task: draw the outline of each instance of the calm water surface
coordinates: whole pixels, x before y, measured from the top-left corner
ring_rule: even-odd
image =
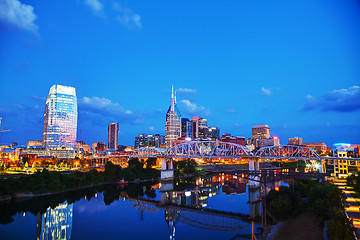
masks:
[[[127,186],[108,186],[69,193],[61,196],[53,196],[45,198],[38,198],[22,202],[5,205],[0,205],[0,239],[139,239],[238,239],[251,238],[251,234],[260,234],[261,222],[261,207],[260,194],[263,189],[249,190],[246,179],[225,175],[219,175],[203,179],[182,179],[167,183],[132,184]]]

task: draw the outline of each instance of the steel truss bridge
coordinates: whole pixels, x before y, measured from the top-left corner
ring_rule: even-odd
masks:
[[[211,209],[197,208],[186,206],[182,206],[169,203],[163,204],[159,201],[144,199],[139,199],[131,198],[127,197],[131,205],[142,212],[154,212],[165,211],[165,218],[176,222],[180,222],[193,227],[209,230],[222,231],[235,231],[243,229],[250,225],[254,220],[250,218],[250,215],[216,210]],[[257,217],[255,221],[260,221]]]
[[[190,141],[192,142],[187,142],[176,145],[168,149],[154,148],[143,148],[135,149],[130,155],[130,157],[147,158],[151,157],[162,158],[203,158],[208,159],[219,158],[223,159],[246,158],[252,158],[272,160],[304,160],[302,161],[314,160],[318,161],[325,160],[332,160],[339,159],[343,160],[360,161],[360,158],[348,158],[326,157],[321,156],[313,149],[308,147],[292,145],[281,145],[261,148],[255,153],[251,152],[247,147],[237,144],[218,141]]]

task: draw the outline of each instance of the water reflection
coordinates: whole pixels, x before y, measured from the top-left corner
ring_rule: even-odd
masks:
[[[139,184],[132,184],[125,186],[108,185],[101,187],[70,193],[66,196],[62,195],[30,200],[0,208],[2,217],[6,220],[5,224],[13,221],[13,216],[20,212],[30,212],[38,216],[37,221],[37,239],[70,239],[72,231],[82,232],[79,222],[83,221],[80,217],[73,229],[73,202],[76,208],[82,214],[87,211],[91,212],[96,203],[105,208],[109,205],[120,207],[118,200],[127,201],[131,205],[121,205],[121,212],[127,208],[139,210],[140,220],[144,219],[144,214],[148,214],[151,220],[154,215],[163,218],[162,226],[168,228],[168,237],[172,240],[176,238],[176,229],[180,227],[180,232],[190,226],[199,229],[210,230],[214,232],[230,232],[238,237],[252,238],[262,232],[255,227],[266,227],[266,206],[265,195],[271,189],[278,187],[281,183],[271,183],[249,187],[247,179],[234,175],[221,174],[204,178],[192,179],[178,179],[168,182],[155,182]],[[83,204],[75,205],[82,198]],[[238,233],[247,233],[242,236]]]
[[[56,240],[54,239],[63,240],[69,240],[71,235],[72,224],[73,212],[73,204],[69,204],[66,202],[59,204],[56,208],[52,209],[50,206],[44,214],[38,213],[37,228],[37,240]]]

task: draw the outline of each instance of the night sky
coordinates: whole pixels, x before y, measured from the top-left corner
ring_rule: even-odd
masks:
[[[2,130],[11,129],[11,132],[0,133],[0,144],[8,144],[15,141],[21,145],[30,140],[42,139],[44,106],[50,87],[57,84],[76,87],[78,102],[78,139],[90,143],[97,141],[107,142],[107,125],[113,121],[120,124],[119,144],[132,145],[137,134],[165,134],[165,114],[170,104],[171,86],[177,89],[177,103],[182,116],[190,118],[197,115],[208,119],[209,125],[218,127],[222,133],[228,132],[236,136],[251,137],[251,126],[267,123],[271,129],[271,135],[280,137],[280,144],[287,144],[289,137],[300,136],[307,142],[324,142],[329,145],[339,142],[360,143],[360,0],[341,1],[337,0],[219,1],[156,1],[66,0],[62,1],[0,0],[0,115],[3,119]]]

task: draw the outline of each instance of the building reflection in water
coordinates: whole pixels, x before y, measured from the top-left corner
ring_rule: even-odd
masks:
[[[58,205],[56,208],[52,209],[49,207],[45,213],[43,214],[38,213],[37,228],[37,240],[69,240],[71,236],[72,223],[73,213],[73,204],[68,204],[65,202]]]
[[[223,193],[227,195],[240,194],[246,194],[248,180],[240,176],[234,175],[221,174],[208,178],[201,178],[196,180],[195,186],[189,190],[178,191],[174,191],[171,183],[162,182],[160,186],[161,198],[161,204],[165,209],[165,219],[168,225],[170,240],[175,240],[175,224],[180,221],[185,224],[209,230],[226,231],[233,231],[240,230],[246,227],[250,224],[252,230],[250,236],[254,239],[256,234],[260,234],[254,228],[254,222],[261,222],[262,227],[266,227],[266,210],[265,197],[266,193],[275,187],[280,185],[280,182],[268,184],[265,186],[259,184],[255,187],[249,189],[249,215],[245,218],[239,216],[244,214],[239,214],[238,218],[234,213],[223,211],[216,213],[216,210],[210,211],[204,211],[208,206],[208,201],[210,197]],[[243,236],[238,234],[235,236]],[[181,206],[186,207],[181,209]],[[222,224],[225,222],[229,224]]]

